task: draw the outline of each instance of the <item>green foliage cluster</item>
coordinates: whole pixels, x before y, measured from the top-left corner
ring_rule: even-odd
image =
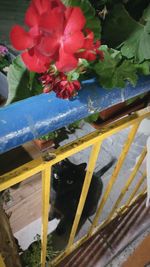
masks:
[[[18,55],[14,60],[12,65],[10,65],[7,77],[9,86],[9,93],[6,105],[11,103],[14,102],[42,93],[42,87],[40,83],[38,82],[38,78],[37,74],[33,72],[29,72],[21,59],[20,55],[19,57]]]
[[[58,143],[64,140],[69,138],[68,135],[74,133],[76,129],[79,129],[80,127],[81,120],[78,120],[73,123],[68,125],[68,126],[61,128],[53,132],[51,132],[47,134],[40,137],[39,139],[42,140],[46,141],[51,140],[55,140],[55,143]]]
[[[9,66],[10,64],[7,58],[5,57],[0,56],[0,71],[3,71],[4,68]]]
[[[37,240],[31,244],[27,250],[23,252],[23,254],[21,256],[21,260],[24,267],[39,267],[41,266],[40,262],[41,258],[41,242],[40,237],[38,234],[36,237]],[[48,235],[47,251],[46,258],[46,262],[50,262],[54,257],[58,255],[59,252],[54,251],[52,244],[52,240],[51,235]]]
[[[98,62],[94,67],[101,85],[106,88],[111,88],[116,87],[123,88],[127,80],[135,87],[139,74],[150,75],[150,5],[149,1],[145,0],[137,0],[133,1],[129,0],[103,0],[97,1],[91,0],[91,2],[95,8],[98,12],[102,27],[102,33],[101,37],[102,43],[106,43],[108,47],[105,46],[101,48],[104,52],[104,62]],[[105,16],[103,15],[105,10]]]
[[[101,49],[104,53],[104,61],[98,61],[90,63],[85,60],[82,62],[85,70],[87,67],[88,71],[85,75],[83,70],[83,77],[90,77],[91,73],[96,74],[100,84],[102,87],[110,89],[116,87],[123,88],[128,80],[135,87],[139,75],[150,75],[150,5],[149,0],[89,0],[62,0],[67,6],[79,6],[83,11],[86,18],[86,28],[90,28],[94,32],[95,40],[101,39],[102,44]],[[9,96],[7,102],[7,104],[42,93],[42,87],[39,82],[37,74],[28,71],[22,62],[19,56],[18,56],[10,67],[8,75],[9,91]],[[79,74],[78,71],[71,71],[68,75],[68,79],[75,80],[79,78]],[[82,79],[82,74],[80,78]]]

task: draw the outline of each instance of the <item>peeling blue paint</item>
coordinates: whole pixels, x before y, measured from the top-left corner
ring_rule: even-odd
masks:
[[[63,100],[56,97],[54,93],[48,94],[43,94],[17,102],[6,107],[0,108],[0,153],[5,152],[37,137],[60,128],[69,124],[77,120],[84,118],[93,113],[97,111],[101,111],[109,107],[139,95],[146,92],[150,91],[150,76],[145,77],[140,77],[136,87],[131,86],[128,82],[125,89],[120,89],[116,88],[112,90],[107,90],[99,86],[95,79],[88,80],[82,82],[82,89],[79,93],[74,99],[70,100]]]

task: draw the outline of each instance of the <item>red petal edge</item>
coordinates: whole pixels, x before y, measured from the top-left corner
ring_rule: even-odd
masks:
[[[29,33],[24,30],[21,26],[17,25],[15,25],[12,29],[10,33],[10,39],[15,49],[19,50],[23,50],[27,48],[31,48],[34,44],[33,38],[31,37]]]

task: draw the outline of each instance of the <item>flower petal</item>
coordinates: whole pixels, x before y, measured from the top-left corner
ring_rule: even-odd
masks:
[[[84,49],[90,50],[94,49],[94,33],[90,30],[86,29],[87,37],[86,35],[85,40],[83,46]]]
[[[62,34],[64,26],[64,22],[65,20],[63,12],[60,9],[56,8],[55,9],[47,11],[47,13],[41,16],[39,25],[41,29],[42,30],[46,31],[48,33],[55,34],[55,36],[58,35]]]
[[[42,37],[39,45],[37,46],[36,47],[38,51],[42,54],[46,56],[53,56],[55,54],[59,47],[59,43],[57,39],[56,38],[48,37]]]
[[[51,8],[51,4],[49,3],[52,1],[48,0],[32,0],[32,3],[30,4],[33,4],[37,11],[39,15],[41,15]]]
[[[49,65],[51,61],[51,58],[45,57],[39,54],[35,53],[31,53],[27,51],[23,53],[21,54],[23,55],[21,55],[24,62],[27,67],[30,71],[33,71],[38,73],[42,73],[48,70]]]
[[[82,30],[86,22],[86,20],[82,11],[79,7],[68,7],[66,10],[66,17],[67,23],[65,29],[65,34],[71,33]]]
[[[51,8],[57,8],[57,7],[61,8],[62,11],[65,11],[66,8],[64,4],[59,0],[52,0],[51,3]]]
[[[31,4],[27,10],[25,14],[25,24],[30,27],[32,27],[36,25],[38,25],[39,21],[39,15],[35,7]]]
[[[33,39],[28,32],[25,31],[21,26],[17,25],[15,25],[12,29],[10,33],[10,37],[12,44],[13,45],[15,49],[19,50],[23,50],[27,48],[31,48],[34,44],[34,40]]]
[[[64,51],[63,48],[60,48],[59,55],[59,60],[56,62],[56,66],[59,71],[63,72],[67,72],[72,70],[77,67],[78,61],[73,54],[69,54]]]
[[[63,41],[65,51],[69,53],[73,53],[78,52],[76,51],[83,47],[84,40],[84,36],[82,32],[80,31],[77,32],[71,35],[69,35],[65,37],[64,38],[64,43]]]
[[[90,50],[86,50],[86,51],[78,53],[77,52],[77,57],[80,58],[87,59],[85,60],[92,61],[96,59],[96,53],[95,52]]]

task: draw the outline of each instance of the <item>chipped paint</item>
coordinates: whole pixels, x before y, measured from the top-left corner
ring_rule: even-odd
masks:
[[[104,110],[113,105],[121,102],[135,96],[145,92],[149,92],[150,77],[141,77],[136,87],[133,87],[127,83],[127,87],[123,91],[116,88],[112,90],[105,90],[104,88],[100,88],[95,79],[88,80],[82,82],[82,89],[76,97],[70,100],[66,101],[62,99],[57,98],[54,93],[50,94],[43,94],[26,99],[12,104],[5,107],[0,108],[0,153],[5,152],[13,148],[23,144],[28,141],[30,141],[37,137],[56,130],[69,124],[75,121],[86,117],[92,114],[92,113]]]

